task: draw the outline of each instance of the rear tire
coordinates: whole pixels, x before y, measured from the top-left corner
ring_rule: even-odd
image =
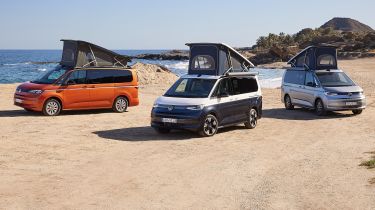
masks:
[[[318,116],[322,116],[326,115],[327,112],[326,111],[324,107],[323,101],[321,99],[317,99],[315,103],[315,112]]]
[[[286,110],[292,110],[294,109],[294,105],[292,103],[291,99],[289,95],[286,95],[284,98],[284,103]]]
[[[213,115],[212,114],[208,114],[205,118],[200,132],[199,133],[200,136],[205,137],[209,137],[213,136],[217,133],[218,129],[218,122],[217,118]]]
[[[256,110],[257,109],[251,108],[248,113],[248,118],[247,122],[244,123],[246,128],[250,129],[254,129],[257,125],[257,122],[258,114]]]
[[[162,134],[166,134],[170,133],[171,129],[165,128],[154,128],[154,130],[158,133]]]
[[[114,102],[112,108],[114,112],[121,113],[126,111],[128,107],[128,105],[129,103],[127,98],[120,96],[121,97],[117,97]]]
[[[363,110],[352,110],[352,112],[354,115],[358,115],[362,113]]]
[[[45,103],[43,107],[43,114],[47,116],[56,116],[60,114],[61,110],[62,107],[60,102],[58,100],[54,99],[48,99]]]

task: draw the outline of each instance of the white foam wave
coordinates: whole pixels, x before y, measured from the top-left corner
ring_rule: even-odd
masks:
[[[36,70],[43,72],[47,71],[47,69],[45,68],[40,68]]]
[[[187,70],[188,68],[189,62],[187,61],[181,61],[181,62],[170,64],[165,64],[166,67],[170,69],[174,69]]]
[[[22,63],[17,63],[3,64],[5,66],[11,66],[24,65],[28,65],[32,63],[30,62],[24,62]]]
[[[262,79],[259,80],[259,82],[261,87],[264,88],[280,88],[281,86],[282,78],[280,77],[276,78]]]

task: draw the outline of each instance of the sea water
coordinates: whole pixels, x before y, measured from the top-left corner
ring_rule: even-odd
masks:
[[[36,78],[41,74],[55,67],[60,60],[62,51],[60,50],[0,50],[0,83],[2,84],[23,82],[32,80]],[[255,71],[259,72],[259,75],[261,86],[265,88],[276,88],[281,86],[281,78],[284,71],[277,69],[264,69],[256,68]],[[150,64],[156,64],[164,66],[171,70],[174,73],[179,76],[186,74],[188,67],[188,61],[162,60],[152,60],[134,59],[128,64],[130,65],[139,62]],[[143,54],[157,54],[169,51],[167,50],[115,50],[117,53],[132,56]]]

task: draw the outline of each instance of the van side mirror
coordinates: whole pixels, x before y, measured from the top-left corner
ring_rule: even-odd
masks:
[[[311,82],[307,82],[307,84],[306,85],[310,87],[317,87],[317,85],[315,83]]]
[[[219,94],[219,96],[220,98],[229,97],[229,93],[227,92],[223,92]]]

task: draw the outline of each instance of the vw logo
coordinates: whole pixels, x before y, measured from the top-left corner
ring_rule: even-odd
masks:
[[[352,96],[353,93],[349,92],[348,95],[348,96]]]
[[[174,107],[172,106],[168,106],[168,111],[172,111]]]

